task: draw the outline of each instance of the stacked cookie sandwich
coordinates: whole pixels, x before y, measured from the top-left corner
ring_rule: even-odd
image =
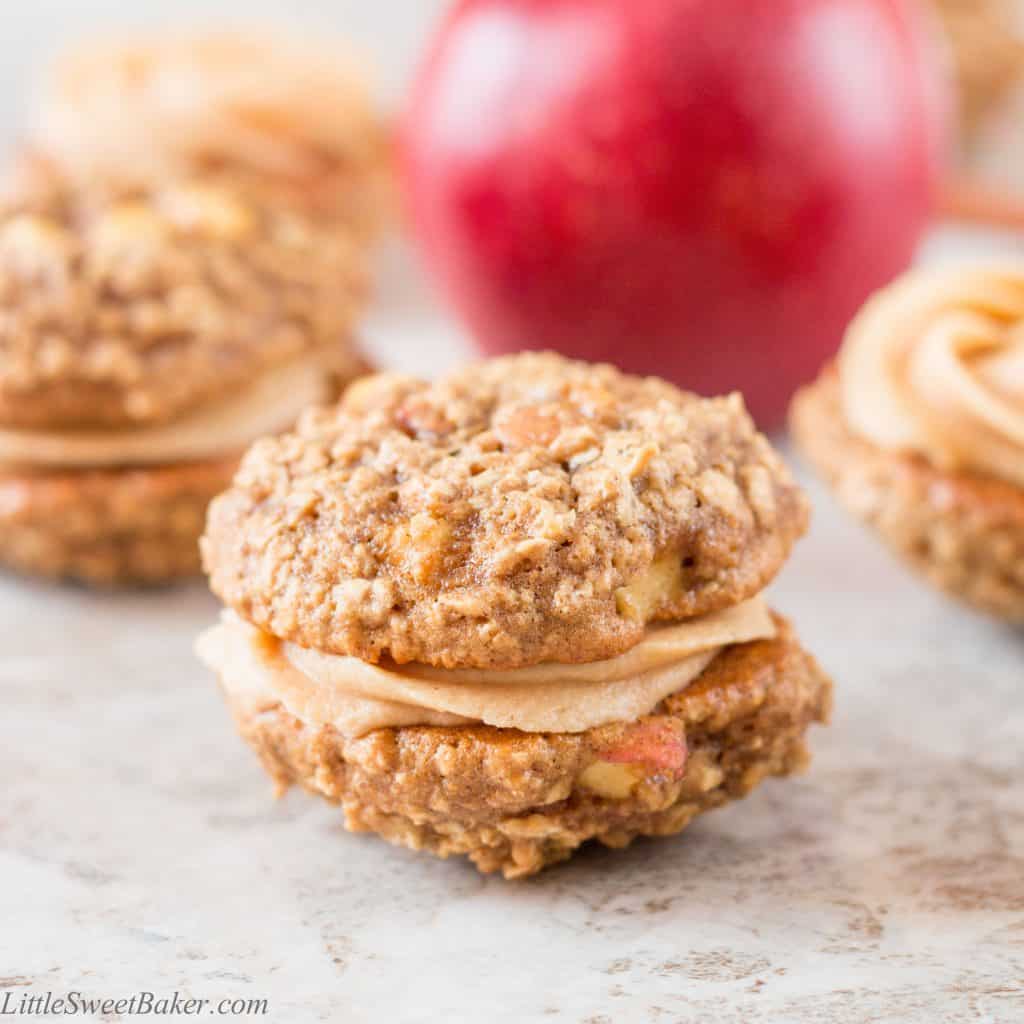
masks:
[[[807,502],[774,451],[753,426],[738,396],[709,400],[614,370],[535,353],[468,366],[432,384],[388,373],[356,383],[335,408],[309,412],[294,432],[252,446],[230,488],[212,504],[202,548],[213,588],[227,606],[220,623],[200,638],[200,655],[217,673],[239,728],[281,788],[295,782],[341,805],[348,827],[443,856],[465,853],[481,870],[526,876],[567,857],[587,839],[622,847],[638,836],[675,834],[700,812],[742,796],[768,776],[788,774],[806,764],[805,732],[828,715],[831,685],[784,619],[768,610],[761,593],[807,525]]]
[[[161,582],[198,572],[198,544],[208,500],[228,483],[242,451],[257,437],[287,428],[306,405],[330,399],[365,366],[351,341],[351,324],[366,287],[362,263],[349,239],[299,214],[203,181],[187,181],[105,197],[90,195],[36,168],[0,212],[0,562],[22,571],[98,583]]]

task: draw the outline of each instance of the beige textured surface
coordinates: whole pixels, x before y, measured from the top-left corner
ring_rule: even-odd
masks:
[[[811,735],[814,770],[804,778],[767,783],[748,799],[698,820],[680,838],[638,843],[626,851],[591,851],[531,882],[513,886],[455,861],[440,862],[343,832],[335,810],[297,792],[274,805],[263,772],[235,734],[215,685],[190,652],[195,634],[215,618],[218,605],[200,589],[100,597],[0,579],[0,908],[0,992],[175,990],[211,997],[267,997],[273,1022],[463,1021],[646,1024],[1013,1024],[1024,1016],[1024,813],[1020,791],[1024,770],[1024,636],[961,609],[903,570],[877,542],[812,485],[816,520],[773,590],[773,603],[797,623],[802,640],[838,682],[834,724]],[[422,323],[408,349],[393,337],[398,311],[373,323],[382,354],[399,352],[416,372],[442,362],[446,332]]]

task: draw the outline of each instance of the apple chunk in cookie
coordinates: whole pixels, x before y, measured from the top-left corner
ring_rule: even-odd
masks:
[[[762,777],[792,771],[806,761],[804,735],[810,723],[827,719],[831,684],[760,595],[807,524],[806,501],[776,453],[754,427],[737,398],[706,399],[604,367],[537,353],[470,365],[431,384],[391,374],[363,379],[333,408],[308,413],[293,433],[252,446],[230,488],[213,503],[202,548],[212,587],[229,609],[199,643],[201,657],[217,674],[240,729],[279,784],[298,783],[342,805],[347,826],[440,854],[465,853],[483,870],[524,876],[565,857],[588,838],[619,846],[636,836],[675,833],[697,812],[746,793]]]

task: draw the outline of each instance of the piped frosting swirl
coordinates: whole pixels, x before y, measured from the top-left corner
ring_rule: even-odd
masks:
[[[1020,266],[928,269],[907,274],[872,299],[849,327],[838,362],[843,412],[848,426],[859,436],[884,449],[917,454],[943,469],[972,471],[1024,486],[1024,265]]]

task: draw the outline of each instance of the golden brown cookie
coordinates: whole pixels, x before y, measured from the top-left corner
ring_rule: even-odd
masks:
[[[363,379],[337,407],[304,417],[294,434],[260,442],[249,452],[232,487],[213,505],[203,546],[213,590],[248,621],[285,640],[374,662],[385,657],[440,666],[515,667],[546,661],[592,661],[613,656],[638,643],[649,621],[697,616],[736,604],[761,590],[777,571],[807,524],[807,502],[776,453],[754,427],[738,396],[705,400],[667,384],[545,354],[524,354],[465,367],[432,384],[392,374]]]
[[[0,425],[29,427],[135,426],[170,420],[191,409],[235,392],[268,370],[313,353],[331,362],[348,378],[359,369],[359,356],[350,339],[353,321],[366,299],[367,281],[362,257],[342,235],[320,229],[314,221],[203,181],[182,182],[151,191],[99,198],[49,178],[23,199],[9,196],[0,216]]]
[[[202,531],[208,502],[227,485],[238,464],[235,459],[199,463],[149,467],[144,469],[92,470],[35,473],[0,468],[0,563],[26,574],[83,582],[97,586],[163,583],[199,574],[198,536]]]
[[[844,421],[836,372],[830,368],[819,380],[798,394],[791,409],[791,426],[796,443],[830,485],[840,502],[862,521],[876,530],[890,547],[938,587],[990,613],[1013,622],[1024,623],[1024,490],[1012,484],[978,473],[938,469],[922,456],[886,451],[854,435]]]
[[[57,161],[64,174],[91,185],[103,181],[135,187],[198,175],[259,193],[272,204],[294,206],[334,223],[359,239],[373,238],[389,214],[392,201],[390,141],[371,98],[364,69],[343,43],[296,38],[279,31],[171,33],[108,40],[78,46],[63,54],[50,69],[31,126],[34,144]]]
[[[484,872],[502,871],[507,878],[530,875],[565,858],[590,839],[618,849],[641,836],[665,836],[679,832],[698,814],[744,796],[765,778],[801,771],[809,759],[803,738],[810,724],[827,722],[831,705],[831,683],[785,621],[777,617],[777,638],[729,647],[691,684],[638,722],[610,724],[581,733],[530,733],[484,726],[382,728],[352,741],[329,726],[312,728],[276,702],[231,701],[237,726],[281,791],[294,783],[341,805],[349,830],[375,832],[392,842],[441,856],[466,855]]]
[[[1024,74],[1024,42],[1021,38],[1018,7],[1014,0],[932,0],[945,28],[951,45],[960,103],[960,118],[964,133],[968,138],[975,135],[986,119]]]
[[[228,483],[241,451],[258,435],[288,427],[306,404],[329,400],[367,365],[351,339],[353,321],[364,300],[366,285],[361,256],[351,243],[307,217],[205,181],[170,182],[158,189],[119,194],[81,190],[36,163],[4,197],[0,213],[0,526],[0,562],[24,571],[101,583],[163,581],[198,571],[197,542],[208,500]]]
[[[346,825],[440,855],[467,854],[481,869],[516,878],[565,858],[589,838],[620,847],[636,836],[674,834],[699,812],[745,794],[763,778],[803,766],[805,730],[828,717],[831,685],[784,621],[770,614],[760,594],[807,525],[807,502],[775,452],[754,428],[738,396],[706,400],[659,381],[545,354],[522,354],[463,367],[432,384],[388,373],[358,381],[336,406],[307,414],[292,433],[254,444],[229,489],[212,503],[201,550],[213,588],[229,607],[196,646],[200,658],[217,674],[240,729],[281,787],[295,782],[344,806]]]

